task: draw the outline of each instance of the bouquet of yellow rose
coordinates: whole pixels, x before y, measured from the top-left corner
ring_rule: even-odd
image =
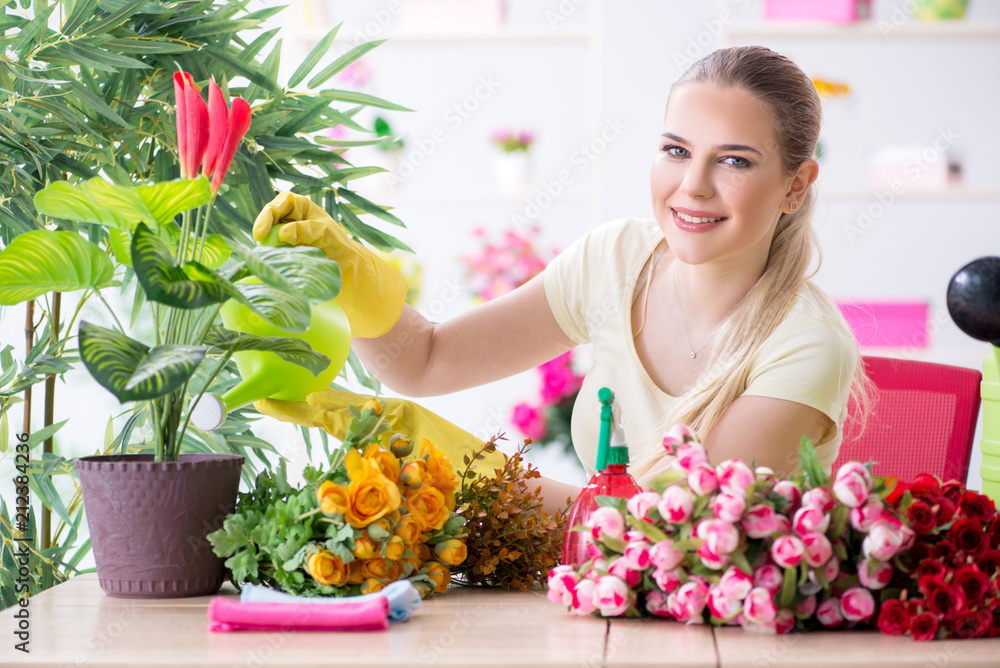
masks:
[[[417,449],[406,434],[392,433],[382,413],[385,405],[374,399],[361,407],[349,406],[353,420],[341,447],[332,453],[327,470],[305,469],[306,486],[297,489],[289,485],[282,465],[274,472],[261,472],[252,491],[240,495],[235,512],[228,516],[222,528],[208,536],[216,554],[225,558],[233,582],[269,585],[293,594],[346,596],[379,591],[390,582],[406,578],[426,595],[447,590],[452,568],[467,559],[463,517],[455,511],[455,491],[460,483],[448,458],[426,438]]]

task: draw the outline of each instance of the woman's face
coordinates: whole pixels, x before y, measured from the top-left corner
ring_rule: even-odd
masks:
[[[764,264],[781,210],[790,211],[786,196],[793,178],[784,175],[770,114],[746,92],[696,83],[676,87],[669,100],[657,154],[651,169],[651,193],[655,217],[669,245],[677,257],[689,264],[716,262],[739,265],[749,262]],[[684,220],[681,214],[700,220]]]

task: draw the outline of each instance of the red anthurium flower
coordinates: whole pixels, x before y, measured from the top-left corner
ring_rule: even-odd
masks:
[[[221,149],[214,166],[211,184],[211,188],[213,195],[217,192],[227,174],[228,169],[243,138],[250,126],[251,118],[251,110],[249,104],[241,98],[233,98],[231,112],[228,122],[228,128]]]
[[[210,178],[216,165],[227,134],[229,123],[229,111],[220,88],[212,78],[209,84],[208,106],[209,120],[209,139],[205,155],[202,162],[202,174]]]
[[[200,90],[189,73],[177,71],[174,75],[175,92],[177,97],[177,127],[181,174],[181,178],[192,178],[196,176],[208,144],[208,109],[200,94]]]

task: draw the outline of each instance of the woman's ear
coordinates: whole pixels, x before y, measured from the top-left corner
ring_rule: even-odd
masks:
[[[796,173],[791,179],[789,183],[788,190],[780,207],[780,210],[785,213],[791,213],[798,209],[802,204],[806,192],[809,187],[818,177],[819,165],[815,159],[809,158],[802,163]],[[792,201],[797,203],[795,210],[791,206]]]

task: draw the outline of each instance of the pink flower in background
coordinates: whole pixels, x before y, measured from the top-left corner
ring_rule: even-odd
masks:
[[[654,491],[646,491],[632,496],[627,502],[627,509],[633,516],[648,521],[647,516],[650,510],[656,507],[662,497]]]
[[[571,605],[574,590],[576,585],[581,579],[572,566],[564,565],[559,565],[551,570],[548,575],[547,594],[547,599],[552,602],[567,605]]]
[[[826,488],[819,487],[807,490],[802,496],[801,506],[813,506],[819,508],[825,513],[833,509],[835,502],[832,495]]]
[[[783,579],[783,571],[773,563],[769,563],[756,569],[754,575],[754,584],[774,592],[778,591],[782,585]]]
[[[717,472],[720,488],[724,491],[745,495],[750,486],[754,483],[755,479],[754,471],[749,466],[738,460],[728,460],[721,463],[717,468]]]
[[[690,492],[685,488],[677,486],[670,486],[664,492],[658,507],[661,517],[670,522],[678,524],[688,521],[691,517],[694,503],[694,500]]]
[[[843,623],[844,619],[842,612],[841,612],[840,599],[835,596],[833,596],[819,604],[816,610],[816,616],[819,622],[824,626],[832,628],[838,626]]]
[[[841,612],[845,620],[853,622],[858,622],[867,620],[874,614],[875,606],[874,598],[869,590],[863,587],[856,587],[851,588],[844,592],[841,598]]]
[[[548,404],[557,403],[564,398],[572,395],[578,391],[582,382],[582,377],[576,374],[572,368],[572,350],[538,367],[542,377],[541,399],[543,403]]]
[[[669,595],[668,599],[670,611],[678,621],[689,623],[703,623],[702,613],[707,603],[708,593],[708,585],[703,581],[693,579],[683,585],[674,593]]]
[[[739,522],[744,513],[746,506],[745,495],[739,495],[728,492],[723,492],[714,498],[712,503],[712,507],[715,517],[721,520],[732,523]]]
[[[585,578],[575,585],[572,591],[572,599],[570,605],[572,613],[583,616],[592,614],[597,608],[594,602],[595,581],[593,579]]]
[[[824,534],[816,532],[810,532],[802,536],[802,540],[805,550],[805,560],[809,566],[815,568],[823,566],[831,557],[833,553],[833,549],[829,540]]]
[[[671,569],[656,568],[652,574],[652,579],[663,592],[669,594],[677,590],[681,584],[680,578],[676,571]]]
[[[536,440],[541,439],[545,434],[545,423],[544,418],[539,410],[523,402],[515,406],[512,417],[512,421],[515,427],[523,434],[527,437]]]
[[[746,620],[755,623],[765,623],[773,621],[777,614],[777,608],[774,603],[774,593],[763,587],[756,587],[749,592],[743,603],[743,615]]]
[[[372,70],[364,60],[356,60],[343,69],[337,76],[338,80],[359,89],[365,87],[372,77]]]
[[[621,616],[632,606],[633,596],[631,589],[619,578],[609,575],[600,577],[597,581],[593,595],[594,603],[603,616]]]
[[[793,535],[782,535],[775,539],[771,546],[771,555],[777,565],[783,568],[792,568],[798,566],[804,557],[805,553],[805,548],[801,539]]]
[[[886,587],[891,580],[894,572],[893,565],[889,562],[883,562],[871,560],[865,560],[858,564],[858,577],[861,584],[865,587],[871,590],[880,590]]]
[[[770,505],[761,503],[753,506],[746,511],[742,518],[741,525],[744,530],[750,538],[765,538],[769,537],[777,531],[779,527],[778,517],[774,510]]]
[[[667,595],[660,591],[654,590],[646,594],[645,604],[647,611],[656,616],[670,618],[670,616],[667,600]]]
[[[717,586],[723,593],[726,597],[741,601],[746,598],[754,585],[753,578],[737,568],[731,566],[722,576]]]
[[[588,524],[592,529],[595,540],[600,538],[601,531],[612,538],[620,538],[624,535],[626,528],[625,523],[625,519],[619,511],[611,507],[603,506],[596,509],[591,515]]]
[[[684,551],[676,548],[673,541],[669,539],[665,539],[657,542],[652,545],[650,549],[650,560],[654,568],[671,571],[679,566],[682,562],[685,555]]]

